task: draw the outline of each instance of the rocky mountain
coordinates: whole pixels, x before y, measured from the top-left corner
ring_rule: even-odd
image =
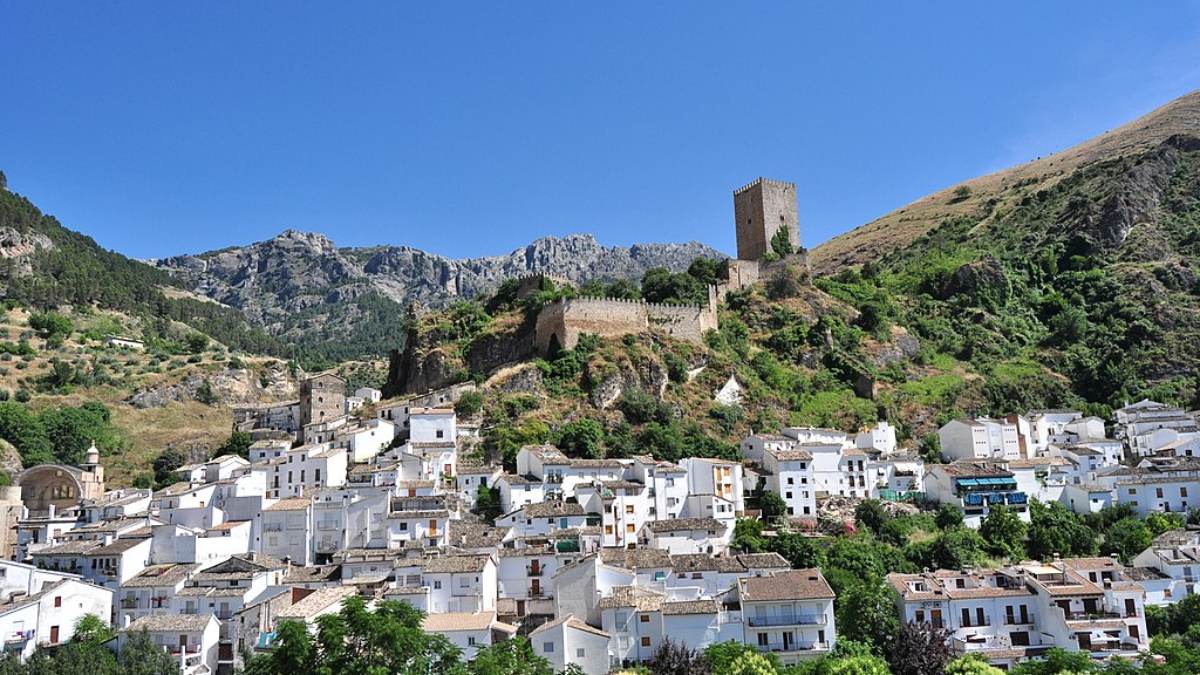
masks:
[[[456,300],[472,298],[495,289],[504,279],[540,272],[574,281],[638,279],[651,267],[666,267],[674,271],[685,269],[696,257],[724,258],[722,253],[702,244],[641,244],[628,247],[602,246],[591,234],[544,238],[503,255],[458,260],[399,245],[341,249],[321,234],[288,230],[269,240],[195,255],[176,256],[150,262],[192,291],[239,310],[272,335],[306,346],[341,333],[347,344],[359,344],[360,337],[383,340],[375,349],[396,346],[403,333],[393,324],[403,318],[403,308],[413,302],[428,307],[442,307]]]

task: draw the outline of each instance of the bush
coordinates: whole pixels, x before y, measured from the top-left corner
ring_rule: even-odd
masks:
[[[482,410],[483,402],[483,395],[480,391],[466,391],[460,396],[454,407],[457,416],[464,418],[469,418],[475,416]]]
[[[32,314],[29,319],[29,325],[43,338],[49,340],[56,338],[64,338],[70,335],[74,327],[72,321],[67,317],[56,312],[47,311]]]

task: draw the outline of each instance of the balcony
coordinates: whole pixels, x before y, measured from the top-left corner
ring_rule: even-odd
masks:
[[[792,615],[766,616],[766,617],[753,616],[749,618],[749,626],[756,628],[786,626],[821,625],[825,625],[826,619],[824,615],[806,615],[796,614]]]
[[[1105,611],[1071,611],[1069,612],[1064,612],[1065,618],[1069,621],[1092,621],[1107,620],[1127,618],[1136,618],[1136,613],[1127,617],[1121,613]]]
[[[827,643],[817,642],[812,642],[808,643],[798,642],[791,643],[786,645],[781,642],[770,642],[765,645],[761,644],[757,645],[758,649],[763,652],[769,652],[779,654],[783,654],[797,652],[813,652],[826,650],[830,649]]]
[[[526,566],[527,576],[536,577],[541,577],[544,573],[544,568],[540,566]]]
[[[264,532],[280,532],[284,529],[282,523],[265,523],[261,526]]]
[[[134,609],[138,608],[138,602],[136,598],[123,598],[120,605],[122,609]]]

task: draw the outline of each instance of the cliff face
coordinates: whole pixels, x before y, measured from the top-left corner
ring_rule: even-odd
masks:
[[[398,319],[401,307],[413,302],[432,308],[491,291],[506,278],[540,272],[578,282],[594,279],[638,279],[648,268],[665,267],[675,271],[685,269],[696,257],[725,258],[719,251],[698,243],[636,245],[629,247],[603,247],[591,234],[544,238],[504,255],[457,260],[402,246],[339,248],[323,235],[289,230],[270,240],[196,255],[179,256],[152,261],[156,267],[168,271],[192,290],[237,309],[275,335],[297,338],[318,330],[340,329],[354,334],[366,320],[384,324],[373,331],[375,337],[399,343],[401,336],[389,323],[389,313]]]

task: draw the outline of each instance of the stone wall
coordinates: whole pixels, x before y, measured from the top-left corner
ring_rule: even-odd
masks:
[[[800,248],[796,187],[794,183],[760,178],[734,192],[735,224],[737,247],[737,257],[742,260],[760,260],[771,250],[770,242],[779,229],[786,229],[793,249]]]
[[[548,351],[556,339],[560,348],[569,349],[576,345],[581,334],[587,333],[610,337],[654,331],[677,339],[700,343],[706,330],[713,330],[718,327],[717,312],[718,287],[712,285],[708,290],[708,301],[704,306],[649,303],[638,300],[581,298],[560,300],[546,305],[538,315],[535,328],[535,347],[542,352]]]

